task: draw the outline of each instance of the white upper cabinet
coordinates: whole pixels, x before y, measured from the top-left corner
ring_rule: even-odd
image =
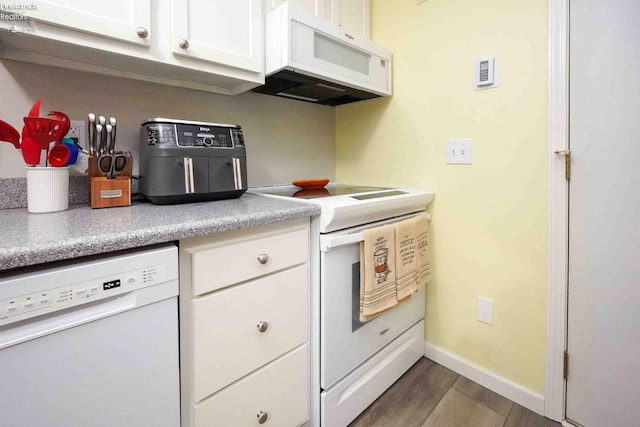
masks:
[[[115,0],[108,2],[73,0],[43,0],[33,3],[34,8],[22,8],[18,11],[30,19],[0,20],[0,57],[45,65],[136,79],[230,95],[244,92],[264,83],[263,13],[261,0]],[[11,14],[14,3],[0,3]]]
[[[252,71],[260,72],[262,68],[263,48],[262,43],[262,17],[261,2],[257,0],[172,0],[171,29],[171,43],[173,53]]]
[[[302,7],[318,16],[328,20],[330,20],[330,0],[288,0],[289,2],[294,2]],[[272,10],[284,3],[288,2],[285,0],[267,0],[269,3],[269,8],[266,10]]]
[[[101,2],[81,0],[40,0],[33,3],[35,7],[22,9],[19,11],[29,17],[37,20],[58,26],[70,28],[111,38],[139,45],[148,45],[151,41],[151,0],[112,0],[107,3]]]
[[[297,4],[310,11],[316,15],[343,27],[347,31],[349,31],[369,39],[371,35],[371,0],[288,0]],[[271,10],[286,2],[287,0],[268,0],[268,10]]]
[[[370,39],[371,35],[371,0],[330,0],[330,7],[331,21],[343,27],[345,30],[354,32],[366,38]]]

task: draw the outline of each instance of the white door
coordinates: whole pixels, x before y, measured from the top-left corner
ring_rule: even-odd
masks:
[[[566,418],[588,427],[640,425],[640,284],[640,123],[640,2],[636,0],[573,0],[570,4],[570,142],[573,160],[570,185],[569,246],[568,341],[569,365],[567,387]]]
[[[255,72],[262,72],[263,47],[262,42],[262,0],[172,0],[172,33],[171,37],[172,51],[176,54]]]
[[[79,0],[41,0],[36,2],[23,2],[27,7],[20,12],[37,20],[53,24],[136,44],[147,45],[151,39],[150,16],[150,0],[114,0],[107,2],[103,2]],[[8,2],[3,4],[10,6]]]

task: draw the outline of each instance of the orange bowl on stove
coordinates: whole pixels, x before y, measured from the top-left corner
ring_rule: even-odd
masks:
[[[299,180],[293,180],[292,184],[304,189],[308,189],[323,188],[328,182],[329,184],[329,179],[301,179]]]

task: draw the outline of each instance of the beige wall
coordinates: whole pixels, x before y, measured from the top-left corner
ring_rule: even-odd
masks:
[[[297,178],[318,177],[335,178],[335,121],[333,108],[251,93],[231,97],[138,81],[97,75],[0,59],[0,119],[8,122],[20,130],[22,126],[22,117],[26,115],[34,101],[40,97],[43,101],[43,114],[51,110],[65,111],[72,119],[84,120],[88,112],[118,117],[118,143],[121,148],[138,153],[138,136],[140,123],[150,117],[168,117],[238,124],[243,127],[247,146],[249,185],[288,183]],[[0,178],[24,176],[24,164],[19,152],[8,143],[0,143]]]
[[[427,288],[426,340],[539,394],[544,390],[546,326],[547,224],[547,98],[546,0],[430,0],[418,6],[415,0],[373,0],[373,40],[394,52],[394,95],[389,99],[375,100],[339,107],[336,112],[337,178],[341,182],[425,187],[435,191],[431,229],[434,278]],[[500,87],[486,90],[474,91],[473,71],[476,59],[488,55],[500,56]],[[445,139],[473,137],[473,165],[445,165]],[[495,301],[493,327],[476,321],[476,296],[484,296]]]

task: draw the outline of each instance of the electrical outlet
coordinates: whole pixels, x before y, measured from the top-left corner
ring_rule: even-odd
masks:
[[[83,148],[87,148],[85,144],[86,140],[85,131],[85,122],[80,120],[71,120],[70,128],[68,132],[65,137],[72,139],[76,144]]]
[[[446,142],[446,164],[472,164],[472,138],[466,138],[464,139],[448,139]]]
[[[478,296],[477,299],[477,320],[489,325],[493,325],[493,305],[494,301],[487,298],[482,297]]]

